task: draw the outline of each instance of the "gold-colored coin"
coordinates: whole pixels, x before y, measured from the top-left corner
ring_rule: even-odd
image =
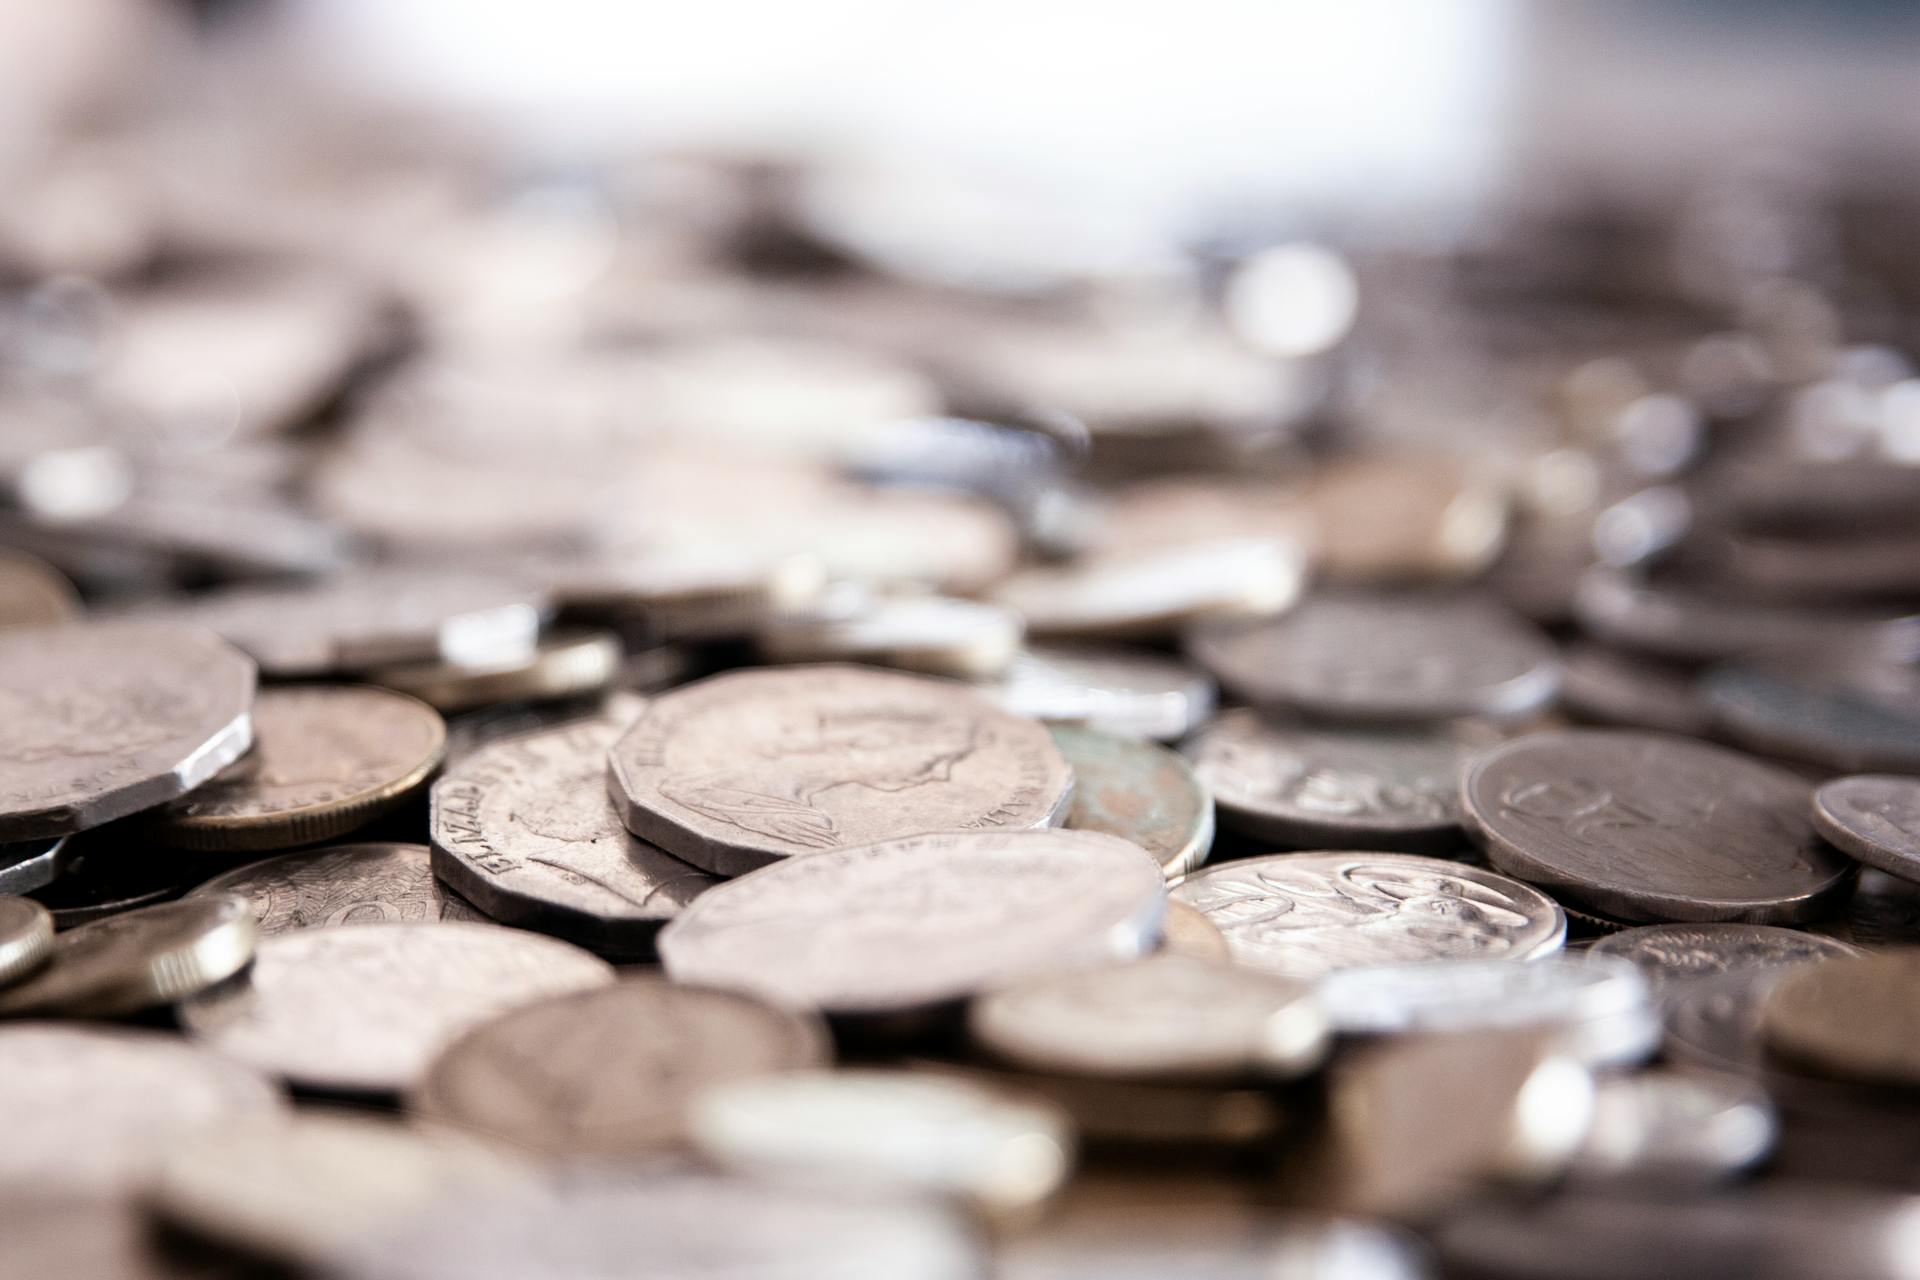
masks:
[[[372,686],[314,685],[263,688],[253,705],[254,750],[208,783],[160,810],[152,821],[156,836],[169,845],[205,851],[262,851],[294,847],[344,835],[398,805],[424,783],[441,761],[447,735],[438,712],[411,696]]]
[[[54,932],[51,914],[39,903],[27,898],[0,895],[0,988],[27,976],[46,962],[53,944]]]
[[[1180,955],[1199,960],[1227,963],[1231,961],[1230,945],[1224,933],[1201,911],[1185,903],[1170,899],[1166,904],[1160,953]]]
[[[1857,956],[1836,957],[1792,972],[1767,994],[1762,1010],[1761,1033],[1769,1050],[1827,1074],[1868,1083],[1920,1087],[1920,948],[1898,948]]]
[[[118,914],[62,933],[53,941],[51,963],[34,976],[0,992],[0,1016],[118,1017],[158,1005],[177,1002],[207,989],[242,970],[253,956],[257,930],[251,907],[240,898],[226,895],[165,903]]]
[[[15,550],[0,548],[0,628],[50,625],[72,620],[81,614],[79,598],[73,586],[57,569],[36,557]]]
[[[619,639],[613,633],[594,630],[562,630],[541,639],[532,655],[507,664],[483,666],[444,662],[431,662],[384,668],[368,677],[380,685],[409,694],[447,713],[506,703],[553,700],[589,694],[607,688],[619,675],[624,655]]]

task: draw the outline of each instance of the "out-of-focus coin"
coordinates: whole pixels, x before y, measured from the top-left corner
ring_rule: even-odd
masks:
[[[1158,953],[1181,956],[1202,961],[1226,963],[1231,959],[1230,946],[1225,936],[1200,910],[1170,897],[1166,903],[1162,941]]]
[[[1232,540],[1200,543],[1122,557],[1096,558],[1078,566],[1024,569],[996,586],[993,599],[1023,617],[1029,630],[1039,635],[1074,638],[1167,635],[1187,624],[1204,619],[1265,617],[1286,610],[1299,596],[1304,578],[1304,554],[1298,545],[1265,540]]]
[[[400,1092],[415,1083],[442,1046],[474,1024],[504,1010],[541,997],[611,982],[612,970],[605,962],[562,942],[514,930],[465,922],[294,930],[263,938],[249,976],[180,1006],[179,1017],[188,1030],[217,1051],[303,1086],[345,1092]]]
[[[934,597],[881,600],[845,619],[778,618],[757,633],[757,647],[770,659],[786,662],[848,661],[869,663],[958,678],[990,678],[1003,672],[1019,652],[1025,629],[1020,616],[1005,607],[977,601]]]
[[[790,1072],[718,1084],[694,1096],[687,1123],[694,1146],[723,1169],[747,1176],[845,1192],[926,1195],[958,1201],[993,1220],[1006,1221],[1027,1214],[1056,1191],[1071,1170],[1075,1144],[1066,1117],[1051,1107],[954,1078],[920,1073],[865,1069]]]
[[[1729,665],[1710,670],[1702,681],[1703,696],[1719,728],[1729,738],[1750,749],[1839,770],[1920,772],[1920,673],[1906,666],[1843,666],[1783,665]]]
[[[1834,957],[1857,954],[1855,949],[1840,941],[1812,933],[1773,926],[1713,923],[1652,925],[1628,929],[1594,942],[1592,953],[1622,957],[1640,966],[1657,992],[1682,984],[1738,972],[1778,970]]]
[[[188,998],[238,973],[254,955],[257,932],[246,903],[228,895],[144,907],[93,922],[60,934],[53,944],[50,964],[35,976],[0,992],[0,1016],[48,1015],[113,1017]]]
[[[1864,946],[1912,945],[1920,942],[1920,883],[1887,874],[1875,868],[1863,868],[1842,919],[1846,933],[1851,941]]]
[[[1181,757],[1151,743],[1078,727],[1056,727],[1050,732],[1074,774],[1073,796],[1064,824],[1067,828],[1103,832],[1131,841],[1155,857],[1169,877],[1185,874],[1205,862],[1214,835],[1214,806],[1207,790]]]
[[[1817,839],[1808,816],[1809,788],[1794,776],[1741,755],[1682,738],[1626,731],[1576,730],[1529,734],[1478,756],[1463,781],[1463,809],[1495,866],[1604,916],[1624,921],[1725,921],[1787,923],[1816,917],[1849,886],[1853,866]]]
[[[1473,716],[1519,718],[1538,710],[1553,699],[1560,680],[1553,643],[1532,626],[1489,605],[1436,598],[1376,596],[1331,596],[1311,599],[1283,617],[1255,623],[1222,623],[1200,628],[1189,637],[1189,652],[1224,684],[1257,704],[1335,720],[1358,722],[1417,722]]]
[[[81,1195],[46,1197],[29,1189],[22,1195],[10,1194],[0,1209],[0,1234],[6,1241],[8,1273],[19,1277],[65,1275],[97,1280],[245,1280],[246,1266],[237,1260],[203,1250],[182,1250],[177,1242],[156,1240],[146,1213],[131,1199]]]
[[[1016,658],[1004,677],[977,687],[981,694],[1014,714],[1054,723],[1080,724],[1109,733],[1163,740],[1180,739],[1209,719],[1216,701],[1214,686],[1205,674],[1186,664],[1157,654],[1120,649],[1040,646]]]
[[[1828,959],[1783,976],[1765,997],[1760,1025],[1767,1048],[1793,1061],[1826,1074],[1866,1082],[1908,1087],[1920,1086],[1920,950],[1902,948],[1869,954]]]
[[[134,1191],[179,1141],[282,1106],[281,1094],[266,1080],[245,1067],[185,1043],[175,1035],[152,1031],[22,1023],[0,1026],[0,1106],[8,1118],[7,1142],[0,1144],[0,1185],[10,1192],[115,1194]]]
[[[1691,670],[1620,651],[1583,643],[1568,651],[1560,694],[1561,707],[1579,719],[1624,727],[1704,737],[1712,730],[1712,715],[1702,699]]]
[[[1072,773],[1042,726],[999,710],[959,685],[856,667],[826,666],[728,673],[658,696],[608,753],[609,785],[627,829],[688,862],[719,874],[737,874],[797,854],[855,846],[928,831],[1044,828],[1065,810]]]
[[[562,936],[601,953],[649,955],[659,927],[717,879],[628,833],[606,788],[606,752],[625,730],[617,723],[597,719],[511,738],[482,749],[438,780],[433,788],[430,827],[436,873],[501,922]]]
[[[69,837],[61,836],[0,844],[0,893],[23,894],[44,888],[55,880],[69,860]]]
[[[0,988],[6,987],[30,974],[48,961],[53,947],[54,933],[52,917],[42,905],[30,899],[0,895]]]
[[[56,569],[37,558],[15,550],[0,547],[0,629],[52,625],[75,619],[81,611],[78,595],[70,582]]]
[[[253,702],[254,749],[210,781],[155,814],[153,830],[166,844],[208,851],[248,851],[278,849],[329,839],[361,826],[405,800],[438,765],[445,743],[445,726],[433,708],[404,695],[369,686],[319,685],[263,688]]]
[[[1774,1109],[1765,1092],[1752,1083],[1722,1073],[1655,1071],[1632,1076],[1609,1076],[1598,1081],[1593,1124],[1570,1165],[1569,1176],[1579,1179],[1629,1180],[1674,1185],[1700,1185],[1724,1181],[1755,1166],[1772,1151],[1778,1127]]]
[[[1664,1058],[1671,1062],[1734,1075],[1759,1076],[1764,1061],[1760,1034],[1760,1016],[1766,993],[1784,974],[1784,970],[1736,969],[1716,977],[1704,977],[1679,983],[1659,994],[1665,1010]]]
[[[1669,585],[1649,583],[1615,569],[1595,569],[1581,578],[1574,599],[1576,617],[1585,631],[1610,643],[1680,661],[1714,661],[1762,651],[1842,649],[1880,654],[1895,661],[1920,655],[1920,616],[1828,608],[1808,608],[1711,596]]]
[[[1301,499],[1311,521],[1316,571],[1330,581],[1356,583],[1416,583],[1466,580],[1486,568],[1499,553],[1507,525],[1508,503],[1505,494],[1489,477],[1474,475],[1458,463],[1435,457],[1379,456],[1349,458],[1325,467],[1313,477]]]
[[[1820,786],[1814,794],[1813,822],[1820,834],[1854,859],[1910,880],[1920,880],[1920,778],[1864,775],[1838,779]]]
[[[583,696],[608,687],[618,676],[625,656],[617,635],[604,631],[576,629],[557,631],[540,639],[532,654],[496,663],[460,663],[437,661],[378,668],[367,677],[374,682],[411,695],[446,713],[503,703],[541,701]]]
[[[55,628],[32,628],[0,633],[0,721],[7,725],[0,751],[0,840],[21,841],[79,831],[172,799],[200,785],[242,754],[251,742],[250,706],[256,685],[254,664],[211,633],[190,627],[129,623],[81,623]]]
[[[675,545],[634,554],[560,565],[548,575],[556,602],[566,608],[638,616],[662,639],[719,637],[746,634],[771,617],[803,608],[818,596],[826,584],[825,567],[814,556],[787,552],[762,555],[747,551]]]
[[[449,921],[487,923],[491,920],[435,879],[426,846],[403,843],[355,843],[272,857],[221,873],[192,890],[191,898],[233,893],[249,901],[261,935],[332,926]]]
[[[1351,729],[1272,720],[1243,709],[1220,716],[1184,747],[1198,775],[1217,801],[1223,823],[1252,835],[1295,848],[1322,848],[1339,845],[1411,852],[1444,852],[1463,843],[1458,797],[1460,773],[1474,750],[1498,740],[1498,732],[1458,727]]]
[[[1326,1051],[1329,1021],[1321,1002],[1309,986],[1249,970],[1159,953],[1134,963],[1031,978],[978,997],[970,1011],[969,1029],[977,1041],[1002,1058],[1030,1070],[1099,1077],[1208,1080],[1296,1076],[1316,1066]]]
[[[609,986],[545,999],[513,1010],[470,1029],[441,1052],[407,1098],[411,1111],[551,1156],[632,1158],[671,1150],[685,1144],[690,1099],[701,1089],[741,1078],[825,1066],[831,1054],[830,1041],[819,1021],[736,993],[671,984],[655,978],[634,976]]]
[[[756,991],[779,1003],[849,1014],[909,1010],[957,999],[989,986],[1048,969],[1134,958],[1158,941],[1165,891],[1160,867],[1135,845],[1093,832],[1044,831],[935,834],[827,852],[778,864],[703,893],[663,930],[658,945],[668,972],[675,980]]]
[[[1310,980],[1343,968],[1454,958],[1508,958],[1526,961],[1562,948],[1567,924],[1559,906],[1535,889],[1506,877],[1453,862],[1410,855],[1356,852],[1283,854],[1232,861],[1204,868],[1173,885],[1171,897],[1199,909],[1228,939],[1234,962],[1294,979]]]

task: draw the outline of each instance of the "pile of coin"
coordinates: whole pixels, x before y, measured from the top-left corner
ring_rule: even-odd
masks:
[[[1708,257],[1606,277],[1582,252],[1645,263],[1699,242],[1693,220],[1529,225],[1450,256],[1270,243],[1104,259],[1044,238],[1073,223],[911,219],[899,191],[840,172],[656,155],[561,182],[390,124],[317,136],[188,115],[180,136],[125,126],[95,148],[123,235],[0,239],[0,1273],[103,1276],[568,1277],[1590,1277],[1912,1275],[1920,1153],[1920,380],[1892,344],[1920,305],[1888,262]],[[90,191],[54,153],[21,203]],[[224,139],[222,155],[173,172],[182,138]]]

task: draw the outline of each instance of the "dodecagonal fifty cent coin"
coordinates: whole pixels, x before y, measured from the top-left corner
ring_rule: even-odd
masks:
[[[1063,812],[1072,786],[1071,771],[1043,726],[999,710],[960,684],[849,666],[831,665],[728,673],[656,697],[609,753],[609,786],[627,829],[690,863],[721,875],[734,875],[798,854],[858,846],[932,831],[1029,829],[1048,826]]]
[[[447,921],[488,923],[490,919],[435,879],[426,846],[407,843],[354,843],[271,857],[221,873],[192,890],[191,897],[233,893],[249,901],[263,936],[299,929],[353,925]]]
[[[606,752],[625,730],[612,720],[589,720],[505,739],[474,752],[433,785],[430,825],[434,866],[438,875],[501,922],[562,936],[598,952],[621,955],[649,955],[658,929],[697,895],[718,881],[714,876],[677,859],[627,832],[606,787]]]
[[[22,841],[80,831],[172,799],[205,782],[250,746],[254,663],[210,632],[185,626],[115,622],[0,632],[0,808],[0,841]]]
[[[1529,734],[1486,752],[1469,767],[1463,785],[1463,809],[1495,866],[1602,916],[1633,922],[1686,921],[1796,922],[1817,917],[1847,888],[1853,865],[1819,840],[1809,819],[1809,787],[1793,775],[1733,752],[1674,736],[1622,731],[1576,730]]]
[[[1862,775],[1833,780],[1815,790],[1813,820],[1821,835],[1850,856],[1866,864],[1910,880],[1920,880],[1920,778],[1878,775]]]
[[[1074,726],[1055,726],[1051,735],[1074,771],[1074,792],[1064,825],[1071,829],[1105,832],[1137,844],[1157,860],[1169,876],[1187,873],[1205,861],[1214,837],[1214,804],[1209,792],[1181,757],[1153,743]]]

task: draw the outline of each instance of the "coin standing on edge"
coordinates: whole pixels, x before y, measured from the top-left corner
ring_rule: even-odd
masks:
[[[235,893],[250,902],[262,936],[300,929],[365,924],[455,922],[491,923],[490,919],[435,879],[426,846],[400,843],[356,843],[282,855],[244,865],[216,876],[191,891],[190,897]]]
[[[1847,855],[1863,863],[1909,880],[1920,880],[1920,778],[1895,776],[1861,775],[1832,780],[1814,792],[1813,823],[1821,835]]]
[[[59,934],[53,942],[49,965],[35,976],[0,992],[0,1016],[115,1017],[191,997],[238,973],[254,956],[257,931],[248,905],[236,897],[222,895],[145,907],[98,920]]]
[[[1206,788],[1180,756],[1152,743],[1079,727],[1055,726],[1050,733],[1071,768],[1074,780],[1072,798],[1063,827],[1112,834],[1138,845],[1156,859],[1169,877],[1188,873],[1206,861],[1214,836],[1214,803]]]
[[[30,899],[0,895],[0,990],[30,975],[49,960],[54,942],[54,929],[51,915],[42,905]]]

